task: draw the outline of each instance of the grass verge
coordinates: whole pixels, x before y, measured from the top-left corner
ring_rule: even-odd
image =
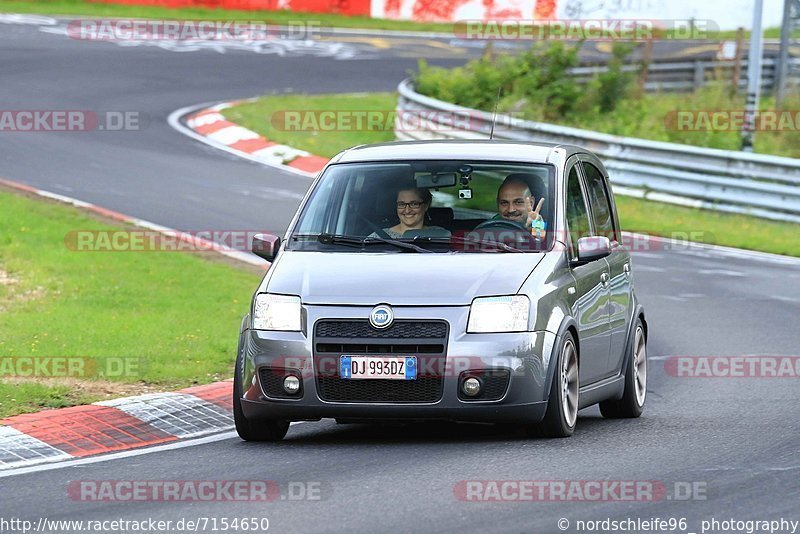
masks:
[[[418,31],[453,33],[453,25],[445,23],[425,23],[332,14],[295,12],[284,10],[271,11],[265,10],[250,11],[203,8],[171,8],[156,6],[143,6],[99,3],[82,0],[1,0],[0,11],[5,12],[52,15],[75,15],[79,16],[182,20],[236,20],[257,21],[279,25],[295,25],[305,22],[313,24],[321,29],[334,27],[382,30]]]
[[[255,102],[242,104],[222,111],[228,120],[259,133],[270,140],[305,150],[317,155],[330,158],[342,150],[356,145],[391,141],[395,139],[393,128],[392,112],[396,108],[397,98],[396,93],[353,93],[347,94],[313,95],[293,94],[270,96],[259,99]],[[377,128],[366,129],[344,128],[327,130],[318,126],[322,122],[316,112],[331,111],[377,111],[386,116],[389,123]],[[293,112],[302,111],[300,126],[309,126],[300,131],[294,130],[286,117]]]
[[[414,75],[415,88],[421,94],[470,108],[491,112],[496,107],[502,113],[512,113],[518,118],[586,129],[618,135],[728,150],[740,150],[742,143],[740,132],[745,101],[744,95],[734,92],[729,73],[715,72],[705,85],[691,93],[645,93],[636,82],[636,74],[625,70],[634,47],[622,42],[613,42],[607,70],[580,84],[570,70],[580,64],[580,44],[552,41],[537,43],[527,50],[516,55],[492,52],[454,68],[432,67],[420,59],[418,73]],[[800,91],[789,91],[780,114],[767,113],[757,117],[754,152],[799,158],[797,111],[800,104]],[[759,102],[759,111],[775,111],[775,99],[766,94]],[[497,101],[498,88],[502,89],[502,97]]]
[[[72,230],[120,230],[119,226],[109,224],[69,207],[0,190],[0,317],[0,417],[43,409],[81,404],[115,396],[166,390],[231,378],[239,325],[258,279],[255,270],[238,269],[222,261],[179,252],[78,252],[67,249],[64,236]],[[78,373],[59,370],[51,359],[49,370],[32,370],[26,359],[34,357],[43,362],[44,358],[69,359],[81,368]]]
[[[751,217],[683,207],[628,197],[616,196],[622,229],[667,237],[689,235],[702,242],[800,257],[800,228],[796,224],[776,222]],[[224,111],[226,118],[260,133],[269,139],[311,152],[320,156],[331,157],[340,151],[353,145],[395,140],[392,128],[357,131],[320,131],[316,130],[292,131],[276,127],[282,122],[272,118],[287,110],[378,110],[387,112],[395,109],[397,96],[392,93],[367,94],[305,95],[276,95],[262,97],[254,102],[240,105]]]
[[[203,8],[170,8],[155,6],[142,6],[115,4],[108,4],[83,0],[0,0],[0,11],[5,12],[51,15],[77,15],[101,17],[121,17],[183,19],[189,20],[210,19],[258,20],[276,24],[295,23],[303,21],[313,21],[325,27],[353,28],[454,33],[453,24],[378,19],[330,14],[290,12],[286,10],[274,11],[261,10],[257,11],[231,10]],[[735,30],[713,31],[714,39],[734,39],[737,33]],[[764,38],[775,39],[780,38],[780,27],[771,27],[764,30]],[[793,39],[800,35],[800,29],[793,32]],[[748,37],[750,32],[746,31],[744,37]]]

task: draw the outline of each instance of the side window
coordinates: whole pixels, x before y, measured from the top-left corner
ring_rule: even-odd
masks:
[[[329,206],[336,206],[335,199],[337,195],[335,189],[341,189],[337,184],[337,180],[333,179],[328,179],[316,190],[306,206],[304,217],[301,219],[300,224],[296,231],[297,234],[319,233],[323,231],[328,232],[333,232],[331,225],[331,221],[333,213]]]
[[[600,171],[594,166],[588,163],[583,163],[585,174],[588,193],[596,235],[608,237],[612,241],[616,239],[611,206],[603,177]]]
[[[576,164],[571,169],[568,176],[566,205],[566,213],[570,236],[570,250],[572,257],[577,257],[577,243],[580,238],[591,235],[588,211],[585,204]]]

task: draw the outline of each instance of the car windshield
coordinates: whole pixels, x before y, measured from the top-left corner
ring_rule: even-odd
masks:
[[[286,248],[297,250],[357,252],[390,251],[400,253],[441,252],[543,252],[553,246],[554,184],[554,169],[552,165],[475,161],[403,161],[387,163],[356,163],[331,165],[317,184],[292,231]]]

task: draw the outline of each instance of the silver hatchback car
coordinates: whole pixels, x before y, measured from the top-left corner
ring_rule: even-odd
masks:
[[[645,404],[647,371],[645,314],[635,295],[630,255],[623,245],[614,200],[604,166],[594,154],[577,146],[497,141],[432,141],[392,143],[352,148],[335,156],[313,183],[283,238],[264,234],[255,237],[252,251],[272,262],[241,325],[233,388],[234,419],[238,433],[245,440],[266,441],[283,439],[291,421],[333,418],[341,422],[433,419],[517,424],[536,436],[567,437],[574,432],[578,410],[598,403],[604,417],[639,417]]]

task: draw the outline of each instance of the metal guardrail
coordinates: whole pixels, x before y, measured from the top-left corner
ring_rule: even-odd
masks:
[[[734,68],[734,61],[720,61],[705,59],[678,61],[655,61],[648,64],[647,80],[644,85],[645,91],[692,91],[704,86],[713,81],[732,83]],[[762,66],[761,89],[768,92],[773,90],[776,84],[777,72],[775,58],[764,58]],[[607,71],[608,66],[599,64],[574,67],[569,71],[578,82],[588,82],[594,75]],[[789,84],[800,84],[800,58],[790,58]],[[743,91],[747,87],[747,59],[742,59],[740,73],[737,84]],[[641,65],[627,64],[622,69],[627,72],[639,72]]]
[[[726,212],[739,213],[770,219],[800,223],[800,159],[706,148],[617,136],[587,130],[522,120],[500,115],[494,134],[494,139],[547,142],[578,145],[590,149],[603,159],[616,192],[659,201]],[[403,140],[456,139],[488,139],[491,130],[492,114],[454,105],[416,93],[409,79],[399,85],[398,113],[414,113],[419,126],[413,129],[395,128],[396,138]],[[463,116],[464,120],[452,120],[453,116]]]
[[[735,60],[721,60],[714,57],[680,59],[654,59],[647,62],[647,70],[643,87],[647,91],[693,91],[711,83],[725,83],[733,85],[733,79],[737,72]],[[762,58],[761,90],[767,93],[774,91],[779,74],[776,66],[780,60],[777,56]],[[583,61],[580,65],[570,68],[568,72],[580,83],[589,82],[595,75],[608,71],[608,64],[591,61],[587,62]],[[791,51],[788,60],[788,84],[793,85],[800,85],[800,58]],[[747,87],[747,75],[748,59],[746,49],[740,62],[736,85],[743,93]],[[621,69],[626,72],[640,74],[642,69],[642,60],[627,57]],[[504,53],[521,51],[525,48],[515,43],[501,43],[505,45],[500,51]],[[450,45],[455,46],[475,45],[464,40],[451,40]],[[495,47],[499,46],[497,42],[489,41]]]

